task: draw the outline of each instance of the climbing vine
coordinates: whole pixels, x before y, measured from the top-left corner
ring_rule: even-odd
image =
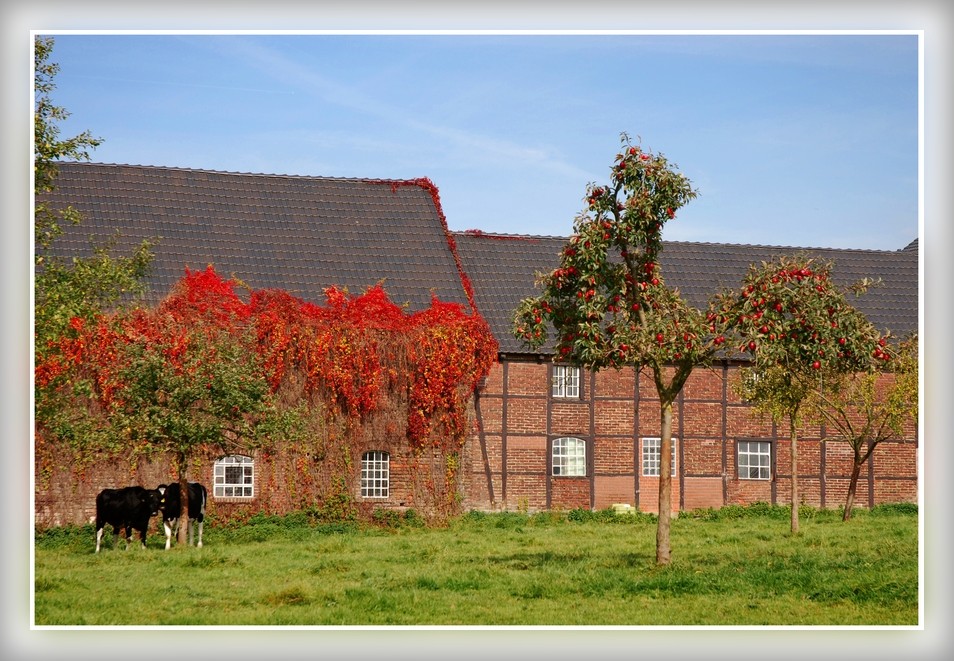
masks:
[[[221,278],[211,266],[201,271],[189,271],[157,307],[100,315],[90,322],[75,318],[64,335],[50,342],[46,357],[35,365],[38,433],[46,442],[69,447],[76,457],[127,452],[141,440],[135,433],[107,433],[108,419],[135,398],[130,369],[133,345],[176,374],[204,380],[208,395],[177,380],[175,393],[188,393],[191,399],[180,415],[230,418],[228,429],[238,429],[254,415],[274,436],[256,439],[257,447],[288,455],[296,465],[328,459],[339,473],[355,463],[352,457],[370,438],[400,440],[422,458],[434,452],[453,458],[442,461],[443,484],[435,484],[430,496],[453,502],[456,493],[447,493],[459,471],[443,469],[455,465],[467,431],[467,406],[475,388],[496,360],[497,345],[484,319],[461,305],[433,299],[429,308],[410,313],[392,302],[380,285],[354,296],[337,287],[326,288],[324,305],[307,302],[281,290],[252,290],[245,301],[236,293],[237,282]],[[250,379],[261,381],[266,407],[253,410],[230,400],[227,408],[210,406],[212,394]],[[222,360],[234,361],[237,355],[257,371],[223,376],[208,366]],[[311,486],[312,472],[303,465],[294,470],[293,499],[301,502],[300,490]],[[303,429],[318,430],[319,442]],[[281,438],[287,444],[283,451],[275,447]]]

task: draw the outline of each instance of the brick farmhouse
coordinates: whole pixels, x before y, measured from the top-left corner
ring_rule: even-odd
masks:
[[[256,289],[278,288],[315,303],[324,303],[323,289],[334,284],[357,293],[381,281],[392,300],[412,311],[427,307],[432,297],[472,306],[486,319],[499,344],[499,360],[474,397],[472,432],[463,449],[460,491],[464,509],[600,509],[623,503],[649,512],[658,512],[659,409],[651,379],[632,368],[592,372],[557,363],[547,351],[532,352],[510,335],[511,314],[521,299],[535,294],[535,274],[553,269],[566,238],[449,231],[435,190],[426,180],[390,181],[231,173],[163,167],[70,163],[61,165],[53,205],[73,205],[85,219],[53,244],[60,257],[91,254],[91,245],[114,241],[116,254],[125,254],[144,239],[158,238],[148,282],[151,302],[160,299],[185,272],[209,266]],[[745,363],[725,358],[693,372],[674,408],[673,511],[758,502],[787,504],[789,492],[788,429],[760,416],[734,393],[733,383]],[[750,264],[803,250],[834,262],[834,275],[843,285],[864,277],[881,278],[885,284],[855,302],[877,328],[900,337],[918,330],[918,242],[894,251],[856,250],[678,242],[665,242],[660,262],[668,282],[700,308],[720,286],[737,286]],[[194,477],[210,486],[210,511],[224,513],[236,508],[279,510],[289,505],[275,492],[296,478],[253,456],[213,457]],[[102,465],[84,489],[75,484],[68,466],[58,466],[49,480],[37,481],[34,503],[38,524],[86,522],[98,488],[136,482],[151,486],[172,478],[168,464],[136,466],[134,471]],[[852,453],[845,443],[828,438],[824,426],[806,425],[800,432],[798,479],[804,504],[834,508],[845,502]],[[913,420],[903,438],[883,443],[864,467],[856,501],[860,505],[918,501],[918,432]],[[372,433],[364,438],[362,461],[350,483],[354,498],[370,507],[413,506],[406,451],[380,448]]]

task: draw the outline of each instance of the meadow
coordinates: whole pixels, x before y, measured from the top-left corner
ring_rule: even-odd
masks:
[[[145,551],[135,541],[128,551],[108,544],[96,555],[93,526],[39,530],[35,537],[34,621],[36,625],[232,626],[559,625],[589,626],[830,625],[918,625],[918,513],[914,505],[880,506],[871,511],[857,510],[849,522],[841,522],[839,511],[802,508],[800,534],[790,534],[787,507],[759,505],[683,513],[672,524],[673,563],[667,567],[655,566],[655,518],[649,515],[576,510],[559,513],[466,513],[443,527],[426,527],[417,517],[385,513],[372,524],[314,522],[302,513],[281,517],[258,516],[239,526],[206,526],[204,548],[164,547],[162,535],[150,535]]]

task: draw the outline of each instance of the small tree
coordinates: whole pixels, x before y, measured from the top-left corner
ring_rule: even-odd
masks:
[[[134,444],[138,439],[156,450],[170,454],[177,469],[181,500],[178,542],[184,545],[188,518],[188,465],[202,447],[216,447],[226,451],[250,448],[255,438],[256,425],[269,409],[269,388],[260,361],[253,349],[256,330],[251,326],[249,308],[234,292],[234,282],[220,279],[211,267],[204,271],[188,272],[156,309],[119,317],[121,335],[117,344],[117,366],[111,375],[116,394],[108,407],[111,428],[122,431]]]
[[[878,333],[862,314],[849,304],[843,291],[831,279],[832,264],[801,254],[793,257],[782,256],[775,261],[751,266],[739,291],[722,293],[719,322],[731,325],[739,342],[737,350],[752,357],[753,365],[749,373],[743,375],[739,393],[760,409],[771,413],[776,421],[787,419],[790,431],[791,483],[791,533],[798,533],[798,425],[809,398],[822,387],[825,375],[834,376],[869,370],[879,339]],[[850,287],[849,291],[860,294],[872,283],[866,280]]]
[[[110,427],[131,444],[142,442],[172,458],[180,487],[181,505],[178,542],[185,545],[188,516],[188,467],[198,451],[207,447],[221,448],[226,454],[235,449],[248,449],[255,436],[255,424],[264,410],[268,388],[260,366],[248,349],[252,344],[223,330],[198,327],[180,327],[171,315],[158,313],[143,321],[149,325],[142,333],[123,329],[127,339],[119,344],[116,358],[119,368],[114,372],[118,389],[108,410]]]
[[[852,468],[842,520],[848,521],[851,516],[861,469],[872,455],[879,444],[888,440],[903,438],[906,423],[916,421],[918,412],[918,338],[916,334],[893,347],[886,342],[880,344],[874,357],[890,363],[891,373],[886,373],[878,369],[870,369],[865,372],[829,375],[813,404],[818,416],[836,432],[832,436],[847,443],[852,451]]]
[[[658,262],[662,227],[696,194],[687,178],[676,171],[663,154],[645,151],[624,136],[612,170],[612,184],[605,186],[588,185],[587,208],[575,219],[573,235],[559,256],[559,267],[539,277],[540,296],[522,301],[515,314],[513,334],[535,348],[546,344],[550,325],[556,330],[555,359],[592,369],[633,365],[650,370],[660,401],[661,466],[666,467],[672,452],[672,405],[695,366],[706,362],[723,339],[715,336],[714,320],[688,305],[675,290],[665,286]],[[661,565],[670,563],[671,473],[664,469],[660,471],[656,561]]]
[[[69,443],[82,454],[131,452],[135,455],[163,454],[170,457],[177,473],[181,497],[179,542],[185,544],[188,504],[188,468],[199,451],[210,446],[224,450],[249,449],[255,444],[258,424],[272,412],[266,375],[255,347],[255,330],[250,323],[248,307],[234,294],[232,282],[220,280],[212,270],[187,274],[156,308],[140,308],[100,314],[91,325],[76,317],[71,321],[71,331],[56,343],[56,351],[35,367],[37,386],[48,393],[48,401],[57,404],[37,410],[37,421],[57,443]]]

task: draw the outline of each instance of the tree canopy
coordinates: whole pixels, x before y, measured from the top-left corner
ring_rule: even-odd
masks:
[[[593,369],[629,366],[649,370],[660,399],[661,457],[668,458],[672,451],[672,405],[694,368],[709,361],[724,340],[713,317],[689,305],[676,289],[666,286],[658,259],[662,246],[661,233],[665,224],[676,217],[676,211],[698,195],[688,179],[662,154],[634,145],[626,134],[621,135],[621,151],[616,155],[609,184],[587,186],[585,210],[575,218],[573,235],[559,256],[559,265],[549,273],[538,275],[539,296],[522,300],[514,316],[513,334],[533,348],[547,343],[551,327],[556,331],[555,359]],[[661,469],[659,485],[659,522],[657,532],[657,564],[669,564],[670,558],[671,472]]]
[[[798,425],[807,404],[833,377],[872,370],[889,358],[883,350],[885,341],[874,327],[846,298],[847,292],[862,293],[872,282],[864,281],[843,290],[832,281],[832,263],[799,254],[751,265],[739,289],[721,294],[717,315],[719,322],[730,325],[740,353],[750,357],[752,365],[740,384],[740,394],[759,409],[771,414],[776,421],[787,420],[790,428],[791,532],[799,531],[798,509],[800,502],[798,486]]]

